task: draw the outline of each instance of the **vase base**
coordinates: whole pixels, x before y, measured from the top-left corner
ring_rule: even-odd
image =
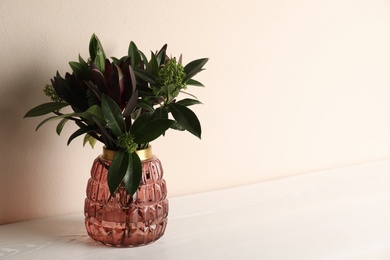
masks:
[[[148,226],[143,223],[138,223],[139,225],[134,225],[134,223],[130,223],[128,227],[122,228],[114,227],[111,225],[102,226],[95,218],[85,218],[85,224],[87,231],[88,235],[94,240],[99,243],[107,246],[116,247],[138,247],[148,245],[156,241],[163,236],[166,228],[167,223],[167,219],[164,219],[161,223],[148,225]]]
[[[109,247],[124,248],[132,248],[141,247],[145,246],[150,245],[157,241],[158,239],[153,241],[146,244],[134,245],[115,245],[104,243],[100,241],[96,240],[92,238],[95,242],[101,245]]]

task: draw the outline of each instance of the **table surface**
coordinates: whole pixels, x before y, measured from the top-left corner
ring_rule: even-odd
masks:
[[[390,159],[316,172],[228,189],[179,197],[171,198],[168,226],[165,235],[153,244],[137,248],[114,248],[101,245],[89,238],[85,231],[82,213],[78,214],[28,221],[0,226],[0,259],[69,259],[170,259],[300,259],[390,259]]]

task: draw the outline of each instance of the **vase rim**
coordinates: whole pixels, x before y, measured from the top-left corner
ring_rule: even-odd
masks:
[[[150,159],[153,157],[152,150],[152,146],[150,145],[148,145],[148,147],[144,149],[137,150],[135,151],[139,157],[141,161],[148,160],[146,159]],[[107,149],[106,146],[103,146],[103,156],[102,154],[103,159],[112,161],[115,157],[116,151]]]

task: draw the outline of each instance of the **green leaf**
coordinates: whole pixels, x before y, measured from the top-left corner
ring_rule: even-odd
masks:
[[[186,76],[183,82],[186,82],[199,72],[203,70],[203,66],[207,63],[208,59],[209,58],[201,58],[203,59],[198,59],[191,62],[187,64],[184,68],[185,74],[186,72]]]
[[[60,134],[61,133],[64,126],[69,120],[68,118],[63,118],[58,124],[56,128],[56,131],[59,136]]]
[[[87,134],[89,133],[85,134],[83,142],[83,146],[86,146],[84,145],[88,142],[93,149],[95,144],[96,144],[97,140],[89,134]]]
[[[184,69],[185,73],[188,74],[192,72],[193,71],[201,70],[206,63],[208,62],[208,58],[201,58],[203,59],[199,59],[192,61],[185,66]]]
[[[88,141],[90,136],[87,132],[87,134],[85,134],[83,141],[83,148]]]
[[[160,88],[161,93],[163,93],[163,96],[167,96],[169,101],[173,99],[177,94],[176,93],[177,87],[175,85],[171,85],[171,84],[169,85],[165,85]]]
[[[168,129],[172,126],[175,121],[173,120],[160,118],[158,119],[154,119],[147,122],[141,126],[133,133],[134,137],[134,141],[139,144],[147,143],[152,141],[157,138],[161,135]]]
[[[50,117],[49,117],[45,119],[39,123],[35,130],[37,131],[41,126],[47,122],[57,119],[58,119],[58,116],[52,116]]]
[[[143,108],[151,112],[155,111],[154,110],[153,106],[148,103],[148,102],[142,99],[139,99],[137,102],[137,107]]]
[[[160,118],[167,119],[168,117],[168,112],[166,108],[160,107],[156,109],[153,113],[151,119],[156,119]]]
[[[198,98],[196,96],[192,94],[181,90],[180,93],[182,93],[190,96],[196,99]]]
[[[101,104],[102,108],[102,113],[104,118],[107,123],[108,128],[112,131],[113,134],[117,137],[125,133],[126,129],[126,128],[122,113],[120,109],[116,103],[111,98],[104,94],[102,96],[102,100]]]
[[[157,54],[156,57],[158,64],[158,66],[160,66],[165,63],[166,54],[167,44],[165,44],[160,50]]]
[[[74,132],[69,138],[67,144],[68,145],[70,144],[72,140],[81,135],[97,129],[97,126],[93,125],[89,126],[86,126],[79,129]]]
[[[204,87],[204,85],[200,82],[193,79],[188,79],[185,83],[188,85],[196,86],[200,87]]]
[[[64,107],[69,105],[70,104],[59,102],[50,102],[46,103],[39,105],[28,111],[24,117],[34,117],[43,115],[47,114],[51,112],[57,111]]]
[[[175,103],[170,103],[169,107],[173,116],[178,123],[188,131],[199,138],[201,138],[201,126],[199,121],[197,117],[194,112],[185,106]]]
[[[139,51],[140,56],[142,61],[145,66],[146,70],[149,70],[149,63],[148,59],[145,54],[141,51]]]
[[[134,121],[130,129],[130,132],[133,133],[137,131],[140,127],[150,120],[152,113],[143,113]]]
[[[70,118],[74,116],[78,116],[80,114],[76,113],[70,113],[68,114],[59,115],[55,116],[52,116],[48,118],[47,118],[37,125],[39,126],[36,127],[36,132],[44,123],[56,120],[63,118],[67,118],[66,117]]]
[[[112,60],[114,64],[118,64],[121,60],[115,57],[111,57]]]
[[[118,65],[119,63],[124,62],[129,58],[128,56],[124,56],[119,59],[115,57],[111,57],[111,58],[113,62],[113,64],[114,64]]]
[[[92,118],[96,124],[97,126],[96,132],[98,130],[100,130],[101,138],[102,138],[104,143],[108,149],[112,150],[116,148],[115,142],[116,144],[116,139],[114,139],[105,127],[98,121],[100,120],[94,117],[96,116],[92,116]]]
[[[113,161],[109,168],[108,172],[108,176],[107,179],[109,188],[111,195],[113,195],[125,176],[126,175],[129,164],[129,154],[125,152],[121,151],[117,151]]]
[[[91,78],[91,74],[89,69],[86,64],[84,64],[76,62],[69,62],[69,64],[74,73],[79,77],[87,80]]]
[[[96,58],[97,52],[98,39],[95,34],[92,34],[91,39],[90,37],[89,47],[89,51],[90,57],[92,61]]]
[[[97,36],[94,33],[91,37],[89,47],[90,56],[93,63],[97,65],[97,66],[101,72],[104,72],[105,68],[105,64],[106,56],[105,54],[101,43]]]
[[[134,42],[131,41],[129,45],[128,51],[128,55],[131,59],[131,66],[134,68],[136,68],[139,64],[141,60],[141,57],[137,47]]]
[[[99,120],[100,123],[105,124],[106,122],[103,116],[102,108],[101,107],[97,105],[94,105],[90,107],[83,113],[82,112],[82,117],[83,117],[88,120],[93,122],[93,120],[92,116],[95,116],[95,119]]]
[[[128,154],[129,156],[129,161],[127,170],[123,180],[124,180],[125,187],[127,191],[130,195],[133,195],[137,190],[140,184],[142,177],[142,164],[140,159],[136,153],[131,153],[133,154]]]
[[[99,49],[97,53],[96,59],[94,60],[94,64],[98,67],[101,72],[104,72],[105,70],[105,56],[104,52],[101,52],[103,51]]]
[[[89,140],[90,135],[88,134],[89,133],[85,134],[83,141],[83,148],[85,145]]]
[[[98,140],[93,137],[91,135],[89,138],[89,143],[92,148],[94,148],[95,145],[97,141]]]
[[[87,66],[87,64],[83,58],[79,55],[78,58],[80,63],[86,66]]]
[[[187,98],[176,102],[176,104],[179,104],[185,106],[189,106],[197,104],[202,104],[201,102],[195,99],[191,99]]]
[[[138,69],[134,69],[134,71],[135,75],[141,79],[146,81],[153,85],[154,85],[156,81],[156,77],[152,74],[146,71]]]
[[[175,123],[171,126],[171,130],[172,129],[180,131],[185,131],[186,129],[176,122],[177,123]]]

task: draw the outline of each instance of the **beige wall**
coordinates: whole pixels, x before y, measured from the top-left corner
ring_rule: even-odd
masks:
[[[369,0],[267,1],[263,0],[221,1],[200,0],[196,1],[138,1],[134,0],[106,1],[43,1],[3,0],[0,5],[0,148],[0,224],[34,218],[82,211],[86,185],[92,160],[101,152],[101,144],[93,150],[88,147],[83,148],[80,139],[66,147],[67,137],[77,128],[69,125],[59,138],[55,132],[55,124],[47,125],[38,131],[33,131],[42,118],[21,119],[28,109],[46,100],[41,90],[58,69],[62,73],[69,70],[68,61],[77,59],[78,53],[87,58],[89,37],[95,31],[105,47],[106,53],[112,56],[123,56],[131,39],[143,50],[155,50],[168,42],[168,53],[175,55],[183,53],[185,62],[202,56],[211,58],[206,70],[197,77],[207,88],[193,90],[205,105],[194,108],[202,122],[203,134],[202,142],[187,134],[171,132],[163,139],[154,142],[154,152],[163,161],[170,197],[268,180],[323,169],[390,157],[390,6],[387,1]]]

